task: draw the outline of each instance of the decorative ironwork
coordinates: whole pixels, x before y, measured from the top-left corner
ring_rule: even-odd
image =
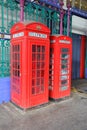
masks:
[[[19,22],[19,14],[20,10],[19,5],[14,1],[16,0],[1,0],[0,3],[0,34],[4,36],[6,33],[6,35],[9,34],[10,36],[10,30],[13,24],[17,22],[18,20]],[[5,37],[0,37],[0,77],[6,77],[10,75],[10,39]]]

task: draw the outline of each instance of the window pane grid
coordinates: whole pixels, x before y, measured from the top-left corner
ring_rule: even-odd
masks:
[[[54,81],[54,49],[52,47],[50,50],[50,60],[49,73],[49,89],[52,90],[53,89]]]
[[[13,80],[12,84],[12,88],[15,92],[19,94],[20,92],[20,87],[19,89],[20,83],[20,45],[12,45],[12,76],[13,76],[12,80]]]
[[[69,49],[67,48],[63,48],[59,51],[61,52],[60,55],[61,59],[60,57],[60,71],[61,69],[60,74],[60,83],[59,81],[60,87],[60,92],[62,90],[63,91],[67,89],[68,88],[69,80],[69,69],[70,65],[68,64],[70,64],[69,60],[70,62],[70,58]]]
[[[44,82],[45,68],[45,46],[37,45],[32,45],[32,94],[36,95],[37,94],[43,93],[44,91]]]

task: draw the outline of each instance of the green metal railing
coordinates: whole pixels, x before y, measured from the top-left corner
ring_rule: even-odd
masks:
[[[0,77],[5,77],[10,75],[10,41],[9,40],[5,40],[1,39],[0,42]]]
[[[0,35],[4,34],[2,35],[4,36],[5,34],[9,34],[10,36],[10,30],[13,24],[17,22],[18,20],[19,22],[19,14],[20,10],[16,2],[14,1],[16,0],[0,0]],[[0,77],[6,77],[10,75],[10,41],[9,39],[5,39],[5,38],[1,36],[0,39]]]
[[[67,35],[67,16],[68,18],[67,14],[64,14],[63,23],[63,34],[66,35]],[[69,35],[72,36],[72,14],[70,17],[70,31]]]
[[[50,29],[52,34],[59,34],[60,24],[60,17],[59,12],[46,7],[41,6],[33,3],[29,3],[26,7],[25,5],[24,13],[25,11],[25,20],[30,21],[30,20],[35,21],[41,22],[48,26]],[[67,14],[64,15],[63,24],[63,29],[64,27],[63,34],[66,35],[67,35]],[[70,34],[71,36],[72,27],[72,23],[71,25],[72,21],[72,19],[71,17],[70,24]]]
[[[20,20],[20,14],[19,16],[20,11],[20,7],[19,9],[17,2],[16,4],[15,0],[1,0],[0,3],[0,32],[5,33],[3,32],[8,33],[10,33],[10,29],[14,23]]]
[[[51,30],[52,34],[58,34],[59,32],[59,20],[60,22],[59,17],[59,12],[53,10],[46,7],[41,6],[36,4],[29,3],[25,8],[25,20],[29,20],[27,21],[31,20],[40,22],[48,26]]]

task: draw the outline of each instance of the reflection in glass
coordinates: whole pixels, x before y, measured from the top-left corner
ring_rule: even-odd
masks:
[[[32,52],[36,52],[36,45],[32,45]]]
[[[61,67],[61,69],[68,69],[69,67],[69,65],[67,64],[62,64]]]
[[[66,75],[62,76],[61,75],[61,80],[65,80],[69,77]]]
[[[61,52],[65,52],[65,53],[69,52],[69,49],[67,48],[63,48],[62,47]]]
[[[61,85],[67,84],[67,80],[62,80],[61,83]]]
[[[69,70],[61,70],[61,74],[68,74],[69,72]]]
[[[63,54],[62,53],[61,58],[69,58],[69,55],[67,54]]]
[[[69,60],[67,59],[62,59],[61,62],[62,60],[62,64],[68,64],[69,62]]]

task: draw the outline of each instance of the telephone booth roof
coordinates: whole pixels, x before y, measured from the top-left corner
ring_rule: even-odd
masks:
[[[44,32],[45,34],[45,32],[49,34],[50,33],[50,29],[45,25],[39,22],[31,21],[26,21],[24,22],[18,22],[12,26],[11,31],[11,35],[13,33],[20,32],[22,30],[32,30],[40,32]]]
[[[57,34],[53,34],[55,35],[50,35],[53,37],[58,38],[62,39],[60,38],[67,39],[73,39],[71,37],[63,35]]]
[[[62,41],[64,43],[68,43],[69,40],[71,44],[72,42],[72,38],[68,36],[62,35],[56,34],[58,35],[51,35],[51,40],[56,40],[55,41],[54,43],[58,43],[58,44],[60,43],[56,41]],[[53,42],[54,41],[52,41],[52,42]]]

